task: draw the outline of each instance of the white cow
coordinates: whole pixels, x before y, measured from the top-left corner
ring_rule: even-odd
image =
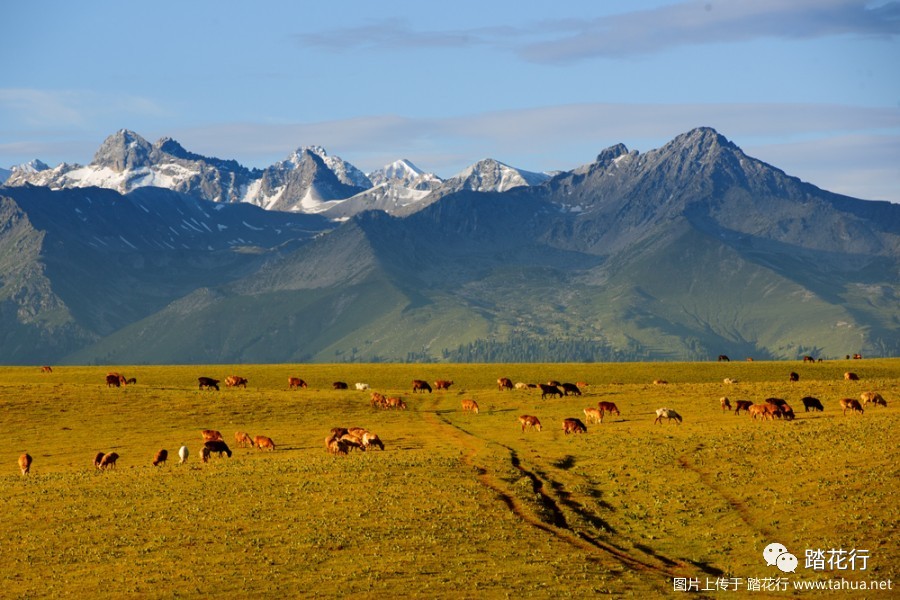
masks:
[[[683,419],[677,412],[671,409],[667,408],[661,408],[656,410],[656,414],[657,416],[654,423],[661,423],[662,419],[665,418],[670,421],[675,420],[677,424],[681,424]]]
[[[187,446],[183,445],[179,448],[178,454],[180,458],[180,464],[185,463],[189,455],[189,451]]]
[[[370,389],[370,388],[369,384],[365,383],[359,383],[359,382],[355,384],[355,386],[356,390],[363,391]]]

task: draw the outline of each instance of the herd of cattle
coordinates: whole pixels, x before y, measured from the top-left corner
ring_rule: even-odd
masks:
[[[731,401],[728,397],[720,397],[721,411],[733,411],[735,415],[745,412],[754,420],[792,420],[796,417],[793,408],[783,399],[771,397],[758,405],[747,399]],[[384,451],[384,443],[377,435],[361,427],[344,428],[336,427],[331,430],[325,441],[326,452],[336,455],[345,455],[354,449],[363,451],[377,447]],[[514,383],[510,378],[502,377],[497,380],[498,390],[540,390],[541,399],[569,396],[581,396],[588,384],[584,382],[568,383],[551,380],[546,383]],[[201,430],[203,445],[200,449],[201,462],[207,462],[212,454],[231,457],[232,453],[219,430]],[[886,407],[887,403],[881,394],[869,391],[861,394],[860,399],[844,398],[839,401],[843,415],[857,413],[862,414],[869,405]],[[606,414],[622,416],[615,402],[599,401],[596,407],[587,407],[582,410],[587,423],[602,424]],[[240,447],[274,450],[276,445],[270,437],[260,435],[253,437],[242,431],[236,431],[235,442]],[[384,409],[405,410],[408,406],[402,398],[371,391],[371,407]],[[436,380],[433,388],[426,380],[414,379],[412,383],[412,393],[430,393],[434,390],[448,390],[454,384],[453,380]],[[98,470],[115,469],[119,455],[115,452],[97,452],[93,462]],[[654,424],[661,424],[663,419],[680,425],[684,418],[676,411],[666,406],[656,410]],[[587,427],[578,417],[566,417],[561,424],[564,434],[587,433]],[[537,416],[524,414],[517,418],[523,433],[529,429],[540,432],[543,426]],[[118,387],[136,384],[136,379],[113,372],[106,375],[107,387]],[[806,396],[801,399],[805,412],[824,411],[824,406],[818,398]],[[197,378],[199,390],[219,390],[220,380],[205,376]],[[248,387],[248,378],[232,375],[224,379],[227,387]],[[33,458],[25,452],[19,457],[18,464],[23,475],[30,473]],[[475,399],[462,399],[461,405],[462,412],[478,414],[480,409]],[[308,388],[308,384],[300,378],[288,377],[288,389]],[[151,465],[158,466],[168,461],[168,451],[160,448]],[[178,451],[180,463],[186,462],[189,455],[188,446],[182,445]],[[350,387],[346,382],[336,381],[332,383],[333,390],[346,390]],[[856,373],[846,372],[843,378],[848,381],[859,381]],[[354,383],[356,391],[371,390],[367,383]],[[789,381],[799,381],[799,376],[791,371]],[[729,385],[737,383],[735,379],[725,378],[724,383]],[[41,367],[42,372],[53,372],[49,366]],[[668,382],[655,379],[654,384],[663,385]]]

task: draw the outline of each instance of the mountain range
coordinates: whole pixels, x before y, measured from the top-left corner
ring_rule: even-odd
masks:
[[[698,127],[645,154],[614,145],[580,168],[556,174],[528,173],[488,159],[443,182],[402,160],[369,175],[316,147],[302,148],[280,163],[261,170],[189,153],[170,138],[151,144],[124,129],[106,140],[88,167],[15,169],[0,195],[0,363],[190,363],[227,362],[704,360],[723,354],[762,359],[900,354],[900,206],[831,194],[749,156],[715,130]]]

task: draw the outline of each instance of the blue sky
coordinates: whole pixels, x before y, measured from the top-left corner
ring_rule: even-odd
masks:
[[[87,164],[105,137],[125,127],[152,141],[171,136],[191,151],[261,168],[285,158],[297,147],[319,145],[368,172],[402,157],[445,178],[488,156],[526,170],[568,170],[592,161],[602,149],[620,142],[643,153],[696,126],[712,126],[752,155],[822,188],[862,198],[900,201],[900,2],[852,0],[676,0],[520,2],[455,0],[451,3],[380,1],[295,2],[259,0],[249,3],[196,0],[132,2],[50,0],[8,3],[1,11],[4,25],[0,43],[0,168],[39,158],[52,165],[65,161]]]

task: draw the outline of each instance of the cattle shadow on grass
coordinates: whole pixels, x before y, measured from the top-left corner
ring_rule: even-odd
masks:
[[[576,461],[575,457],[572,455],[567,455],[561,459],[551,462],[551,465],[556,468],[563,470],[569,470],[575,465]]]

